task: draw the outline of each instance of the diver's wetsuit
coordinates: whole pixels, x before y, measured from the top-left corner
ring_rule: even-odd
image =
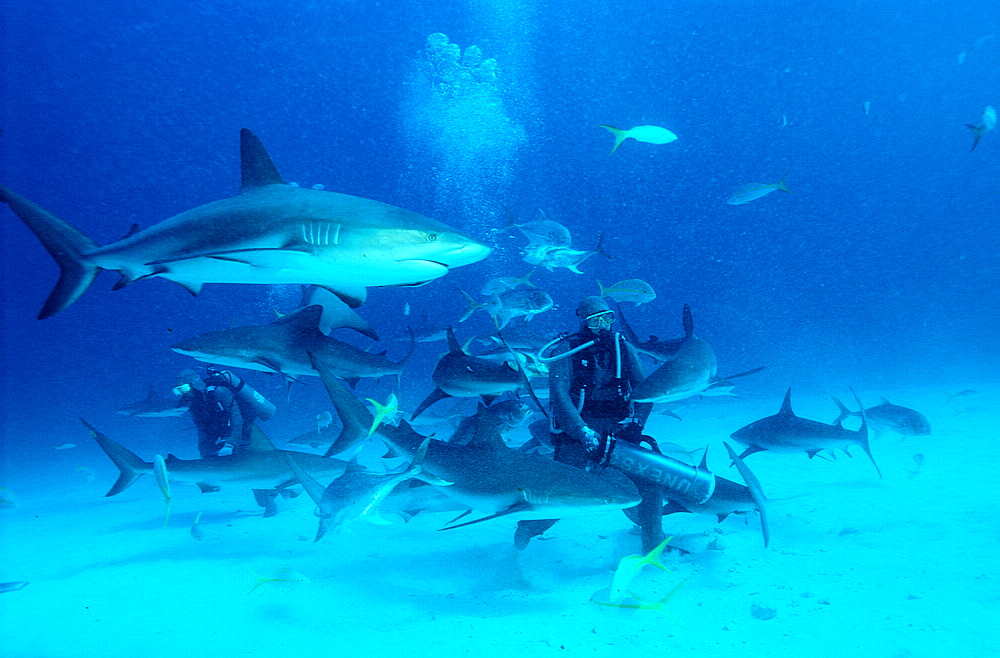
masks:
[[[584,428],[589,427],[605,438],[612,435],[621,440],[638,444],[642,439],[641,431],[652,409],[652,403],[631,403],[631,390],[645,377],[636,350],[619,334],[606,329],[596,333],[584,330],[565,339],[549,364],[549,379],[553,442],[556,460],[585,469],[591,460],[585,447]],[[645,553],[663,541],[661,488],[646,480],[630,476],[643,499],[637,509]],[[523,549],[531,538],[545,532],[557,519],[520,521],[515,536],[515,546]],[[557,357],[591,340],[596,341],[593,345],[562,359]],[[621,377],[618,377],[618,354],[621,358]]]
[[[268,420],[274,413],[274,406],[241,380],[235,386],[229,373],[220,373],[206,378],[204,391],[194,388],[185,394],[183,403],[188,406],[199,435],[198,448],[201,457],[216,456],[226,443],[232,444],[234,453],[249,448],[251,441],[251,433],[255,420]]]

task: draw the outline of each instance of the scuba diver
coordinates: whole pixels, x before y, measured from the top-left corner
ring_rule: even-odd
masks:
[[[616,315],[601,297],[592,296],[582,299],[575,313],[582,323],[578,333],[558,337],[540,350],[538,358],[549,365],[551,432],[555,460],[588,470],[595,465],[616,465],[609,460],[619,441],[635,445],[645,442],[656,452],[654,439],[643,435],[642,430],[652,409],[652,403],[636,404],[631,399],[632,389],[645,378],[637,351],[620,333],[612,331]],[[663,492],[659,484],[625,471],[636,486],[642,498],[633,515],[641,528],[643,552],[648,553],[665,539],[662,527]],[[518,523],[514,541],[516,548],[524,550],[531,538],[548,530],[558,519],[523,520]],[[545,352],[563,345],[562,352],[549,356]]]
[[[200,457],[224,456],[249,448],[255,421],[271,419],[276,410],[275,406],[239,377],[229,372],[208,366],[204,380],[193,370],[184,370],[178,375],[173,393],[178,397],[178,406],[187,406],[199,434],[198,447]]]

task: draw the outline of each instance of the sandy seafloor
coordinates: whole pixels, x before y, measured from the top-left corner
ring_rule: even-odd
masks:
[[[16,503],[0,511],[0,581],[31,581],[23,590],[0,594],[0,655],[7,657],[238,655],[452,656],[493,652],[498,655],[927,656],[999,654],[995,621],[1000,618],[1000,523],[997,512],[997,387],[973,384],[980,395],[950,406],[942,389],[861,392],[867,405],[877,403],[878,394],[927,414],[935,431],[928,437],[873,436],[872,449],[886,478],[881,481],[863,453],[833,461],[763,453],[747,458],[770,499],[771,547],[765,551],[756,519],[677,515],[665,517],[665,530],[693,552],[665,556],[672,573],[646,568],[631,588],[643,598],[659,599],[686,578],[664,612],[601,607],[619,558],[639,550],[629,522],[617,511],[563,521],[521,553],[511,547],[514,521],[498,520],[448,532],[437,532],[452,514],[430,514],[384,527],[358,523],[315,544],[313,506],[304,495],[286,504],[277,517],[264,519],[247,491],[231,490],[202,495],[192,486],[175,485],[169,526],[163,527],[164,503],[152,478],[143,478],[120,496],[103,498],[118,472],[83,430],[73,436],[52,436],[39,429],[33,464],[4,459],[3,483]],[[744,424],[778,411],[781,392],[770,398],[703,399],[682,411],[683,422],[656,415],[650,426],[661,439],[696,448],[711,442],[710,465],[716,473],[738,481],[738,473],[726,467],[721,441]],[[797,414],[828,422],[837,414],[828,397],[792,396]],[[309,582],[266,583],[251,593],[255,572],[265,575],[287,568],[307,577]],[[192,433],[154,450],[192,458]],[[112,433],[112,437],[151,461],[149,447]],[[750,613],[753,603],[776,610],[774,618],[760,621]],[[134,419],[136,433],[172,419]],[[190,525],[201,510],[202,542],[191,537]],[[66,441],[78,444],[73,450],[52,451]],[[925,456],[917,470],[914,454]]]

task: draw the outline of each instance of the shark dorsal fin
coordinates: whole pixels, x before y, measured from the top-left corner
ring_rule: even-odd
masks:
[[[784,398],[781,408],[778,413],[778,415],[784,415],[793,416],[795,415],[792,409],[790,399],[791,391],[791,387],[789,387]]]
[[[459,343],[452,328],[449,326],[447,329],[447,336],[450,354],[458,355],[462,355],[466,354]]]
[[[241,174],[242,176],[241,193],[252,189],[269,185],[285,183],[262,143],[252,131],[244,128],[240,133]]]
[[[705,450],[704,450],[700,465],[699,464],[698,470],[703,470],[707,472],[709,471],[707,464],[707,460],[708,446],[706,446]]]
[[[258,426],[255,425],[251,427],[249,451],[254,452],[267,452],[276,450],[273,444],[270,440]]]
[[[693,336],[693,316],[689,305],[685,304],[683,308],[682,317],[683,325],[686,337],[689,338]]]
[[[467,445],[484,449],[495,450],[506,446],[497,428],[496,419],[485,404],[479,403],[475,419],[476,425],[476,429],[474,435]]]
[[[273,325],[291,325],[299,329],[310,329],[319,331],[319,325],[323,310],[321,305],[316,304],[304,307],[293,312],[282,316],[270,323]]]
[[[127,233],[123,236],[122,240],[126,239],[141,231],[140,227],[138,223],[133,223]]]

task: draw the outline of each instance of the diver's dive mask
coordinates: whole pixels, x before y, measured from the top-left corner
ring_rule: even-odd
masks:
[[[599,331],[603,329],[610,329],[615,320],[615,315],[614,311],[608,310],[604,310],[586,317],[585,320],[586,326],[593,331]]]

